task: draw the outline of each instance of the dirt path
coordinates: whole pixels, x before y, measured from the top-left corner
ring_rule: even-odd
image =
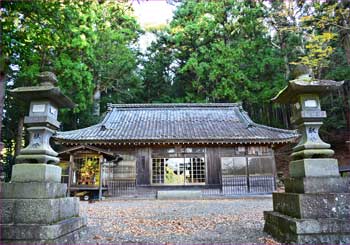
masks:
[[[267,234],[263,232],[263,210],[272,210],[272,202],[271,197],[257,197],[251,198],[206,200],[174,201],[146,200],[111,201],[103,201],[90,204],[86,202],[81,202],[81,213],[88,216],[88,229],[83,235],[80,242],[82,244],[110,244],[131,243],[172,244],[211,244],[215,243],[256,244],[266,243],[273,244],[277,244]]]

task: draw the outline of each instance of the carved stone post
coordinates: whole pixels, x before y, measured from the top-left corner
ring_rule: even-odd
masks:
[[[299,144],[293,148],[292,159],[289,166],[289,177],[285,181],[285,193],[273,193],[273,211],[264,212],[265,224],[264,230],[279,240],[286,243],[309,244],[332,243],[330,244],[350,243],[350,178],[340,178],[337,159],[330,158],[334,153],[329,144],[323,142],[319,136],[319,129],[322,124],[322,119],[326,118],[326,112],[321,110],[320,97],[324,95],[329,91],[342,85],[342,82],[326,80],[314,80],[307,75],[303,75],[289,82],[288,86],[279,93],[273,100],[278,103],[293,104],[293,111],[292,122],[296,125],[301,136]]]
[[[59,244],[75,243],[81,228],[85,226],[87,220],[79,216],[79,206],[78,199],[73,197],[66,197],[67,185],[61,183],[61,167],[54,165],[59,162],[58,154],[52,149],[49,142],[50,138],[59,127],[60,123],[57,120],[58,108],[72,108],[75,104],[55,86],[57,80],[54,74],[49,72],[40,73],[41,85],[32,87],[21,87],[10,91],[16,98],[27,101],[30,109],[29,116],[25,117],[25,123],[30,134],[30,144],[20,152],[16,159],[16,163],[13,167],[11,182],[2,184],[0,221],[1,243],[40,244],[52,243]]]

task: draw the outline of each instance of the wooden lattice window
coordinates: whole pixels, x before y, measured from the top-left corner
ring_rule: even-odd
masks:
[[[155,184],[181,185],[188,184],[204,184],[206,179],[206,170],[204,158],[192,157],[194,158],[187,158],[183,157],[181,158],[152,158],[152,183]]]
[[[153,158],[152,161],[152,183],[155,184],[160,184],[164,183],[164,175],[165,167],[164,163],[165,159],[161,158]]]
[[[189,164],[187,164],[187,171],[189,171],[189,176],[186,176],[186,181],[189,183],[205,183],[205,176],[206,172],[204,158],[190,158],[189,160]]]

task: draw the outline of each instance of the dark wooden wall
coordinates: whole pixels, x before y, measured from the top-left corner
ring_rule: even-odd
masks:
[[[212,185],[216,185],[221,183],[221,173],[220,152],[220,148],[218,147],[207,147],[206,150],[207,171],[207,183],[205,184]]]
[[[205,154],[184,154],[188,157],[198,157],[205,156],[206,168],[206,185],[221,185],[221,157],[226,156],[226,157],[233,156],[246,156],[269,155],[273,154],[271,147],[262,145],[251,146],[247,147],[243,146],[198,146],[196,147],[205,149]],[[175,148],[175,146],[169,146],[165,147],[157,146],[146,146],[142,147],[138,146],[133,146],[129,147],[121,147],[109,149],[118,154],[129,154],[136,157],[136,172],[137,176],[136,182],[138,186],[146,186],[151,185],[151,163],[152,156],[155,157],[183,157],[183,154],[169,154],[166,156],[166,148]],[[183,146],[176,146],[176,148],[180,148]],[[196,146],[187,146],[191,148]]]
[[[150,148],[148,147],[144,147],[140,148],[137,148],[136,151],[136,159],[137,157],[136,165],[137,177],[136,181],[137,185],[150,185]]]

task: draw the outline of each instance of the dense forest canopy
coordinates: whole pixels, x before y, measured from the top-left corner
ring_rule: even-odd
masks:
[[[59,0],[13,1],[1,1],[1,66],[0,89],[6,96],[5,104],[0,92],[0,109],[3,113],[2,139],[6,147],[6,167],[10,166],[24,141],[23,122],[26,106],[15,100],[8,94],[7,90],[21,86],[37,85],[37,74],[42,71],[52,71],[57,75],[60,88],[78,104],[74,110],[61,112],[60,119],[63,123],[62,130],[86,127],[100,120],[108,103],[205,102],[233,102],[242,101],[244,107],[255,121],[269,125],[290,128],[289,118],[290,110],[288,106],[271,105],[270,99],[291,79],[298,75],[295,67],[300,63],[311,68],[315,77],[321,79],[346,80],[342,89],[324,99],[324,108],[330,113],[324,129],[349,128],[350,32],[350,2],[345,0],[331,1],[244,1],[234,0],[212,1],[171,1],[178,5],[170,24],[142,31],[134,15],[131,3],[126,1],[91,0],[87,1]],[[153,32],[157,39],[142,53],[138,41],[143,32]]]

